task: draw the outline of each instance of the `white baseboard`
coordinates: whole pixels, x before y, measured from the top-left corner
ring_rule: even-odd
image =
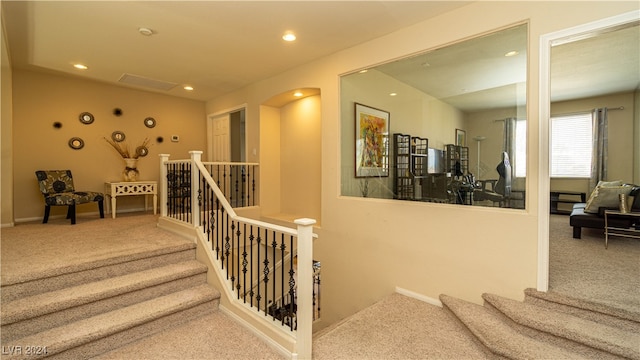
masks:
[[[36,217],[19,218],[14,220],[14,223],[22,223],[40,221],[40,223],[43,219],[43,216],[38,216]],[[117,214],[129,213],[136,212],[143,212],[150,211],[150,209],[146,209],[143,207],[136,208],[130,208],[122,210],[118,209]],[[99,211],[93,211],[91,212],[86,212],[76,213],[76,218],[83,217],[99,217]],[[49,220],[58,219],[66,219],[66,213],[59,215],[53,215],[49,216]],[[105,218],[111,217],[111,213],[104,210]]]
[[[297,360],[297,354],[289,352],[289,351],[272,339],[265,335],[254,326],[221,304],[219,304],[219,310],[226,315],[234,319],[234,321],[244,327],[258,337],[263,341],[270,347],[275,350],[275,351],[292,360]]]
[[[443,306],[442,302],[437,299],[420,294],[409,290],[398,287],[396,287],[395,292],[405,296],[413,298],[439,307],[443,307]]]

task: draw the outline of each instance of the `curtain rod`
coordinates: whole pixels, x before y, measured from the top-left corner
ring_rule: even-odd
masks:
[[[579,111],[572,112],[568,113],[552,114],[551,113],[551,117],[558,116],[566,116],[570,115],[581,114],[589,112],[593,112],[594,109]],[[619,110],[623,110],[625,109],[624,106],[621,106],[613,108],[607,107],[604,108],[608,111]]]

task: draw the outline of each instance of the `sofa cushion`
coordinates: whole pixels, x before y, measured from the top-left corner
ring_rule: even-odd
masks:
[[[630,185],[609,185],[607,186],[596,186],[589,198],[586,206],[584,210],[587,213],[598,213],[600,208],[617,208],[619,205],[619,195],[622,194],[629,195],[633,187]]]

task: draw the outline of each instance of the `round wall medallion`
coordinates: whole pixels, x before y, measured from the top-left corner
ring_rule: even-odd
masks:
[[[145,146],[138,146],[136,149],[136,153],[139,157],[143,157],[148,155],[149,151],[147,147]]]
[[[68,143],[70,148],[77,150],[78,150],[84,147],[84,142],[81,138],[77,137],[72,137],[69,141]]]
[[[121,142],[125,140],[125,134],[121,131],[114,131],[111,136],[114,142]]]
[[[152,117],[146,117],[144,121],[145,126],[149,128],[152,128],[156,126],[156,120]]]
[[[87,112],[84,112],[79,115],[79,120],[84,124],[90,124],[94,122],[94,117],[91,113]]]

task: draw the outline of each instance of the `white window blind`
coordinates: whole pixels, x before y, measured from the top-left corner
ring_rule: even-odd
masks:
[[[551,152],[550,156],[551,168],[551,177],[559,177],[586,178],[590,177],[592,153],[592,119],[591,112],[571,115],[552,117],[551,122]]]
[[[516,123],[516,139],[515,146],[516,160],[514,165],[515,167],[515,177],[526,177],[526,167],[527,163],[526,159],[527,139],[526,128],[527,124],[526,120],[518,120]]]

